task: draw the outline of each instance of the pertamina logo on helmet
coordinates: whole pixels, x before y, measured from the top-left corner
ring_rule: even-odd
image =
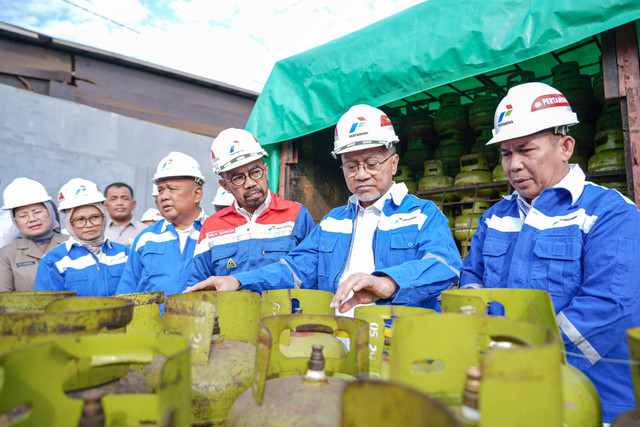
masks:
[[[82,192],[86,191],[86,187],[84,185],[80,185],[80,186],[76,191],[75,195],[77,195]]]
[[[561,94],[550,94],[548,95],[543,95],[536,98],[533,102],[531,106],[531,112],[533,112],[544,109],[548,108],[559,107],[571,107],[565,96]]]
[[[363,117],[357,117],[357,122],[353,123],[350,129],[349,134],[349,138],[368,134],[367,130],[363,132],[354,133],[357,129],[362,127],[366,125],[366,119]]]
[[[503,121],[504,119],[510,115],[513,111],[513,106],[510,104],[505,105],[506,110],[501,113],[499,117],[497,126],[500,127],[511,124],[513,124],[513,120]]]
[[[230,154],[234,153],[236,149],[236,145],[234,144],[238,144],[241,142],[237,140],[234,140],[233,143],[230,148],[229,154]]]

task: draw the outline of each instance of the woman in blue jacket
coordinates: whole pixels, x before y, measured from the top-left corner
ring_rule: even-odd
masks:
[[[58,196],[59,210],[65,214],[65,226],[70,235],[69,240],[48,253],[41,261],[37,271],[35,286],[35,290],[64,290],[75,291],[78,296],[109,296],[114,295],[130,250],[126,246],[108,241],[104,233],[106,224],[103,203],[105,199],[102,193],[95,183],[75,177],[61,188]]]

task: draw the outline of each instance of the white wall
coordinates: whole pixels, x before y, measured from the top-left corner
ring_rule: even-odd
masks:
[[[0,194],[14,178],[24,176],[41,182],[47,189],[52,198],[56,200],[59,188],[71,178],[78,177],[94,181],[102,189],[112,182],[119,181],[127,183],[133,187],[137,204],[134,214],[138,219],[147,208],[155,206],[151,196],[152,186],[150,182],[159,161],[171,151],[181,151],[194,157],[199,163],[206,179],[202,206],[208,215],[214,212],[211,203],[218,187],[218,176],[211,171],[210,148],[212,138],[127,117],[71,102],[0,84]]]

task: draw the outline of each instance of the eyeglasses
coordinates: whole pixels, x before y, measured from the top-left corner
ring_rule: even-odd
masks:
[[[18,214],[14,217],[16,221],[22,222],[26,222],[25,223],[29,221],[30,216],[32,216],[36,218],[41,218],[45,217],[45,214],[48,215],[48,211],[45,209],[40,208],[42,209],[37,209],[30,211],[22,212]]]
[[[356,175],[361,165],[367,173],[372,174],[376,174],[381,168],[384,163],[391,158],[395,154],[391,154],[391,155],[382,161],[380,161],[373,159],[368,159],[362,163],[352,162],[348,162],[341,165],[341,167],[345,173],[349,176]]]
[[[264,169],[257,165],[249,170],[248,175],[252,180],[257,181],[263,177],[264,173]],[[239,173],[232,175],[231,180],[225,180],[231,182],[235,186],[240,187],[245,184],[247,175],[244,173]]]
[[[99,214],[101,215],[93,215],[87,218],[85,217],[80,217],[75,219],[71,219],[70,222],[71,223],[77,227],[82,228],[86,226],[88,220],[91,225],[100,225],[104,218],[104,214]]]

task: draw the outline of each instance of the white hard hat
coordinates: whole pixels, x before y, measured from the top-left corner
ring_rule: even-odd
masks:
[[[88,205],[96,203],[104,202],[105,198],[103,194],[96,184],[91,181],[79,178],[73,178],[61,187],[58,197],[58,210],[62,211],[80,206]]]
[[[3,210],[10,210],[21,206],[25,206],[37,203],[41,203],[52,200],[51,199],[43,185],[36,181],[24,177],[20,177],[13,180],[5,189],[3,193]]]
[[[264,157],[268,157],[267,153],[260,145],[255,137],[248,131],[241,129],[230,128],[222,131],[213,141],[211,147],[211,159],[214,173],[218,174],[244,165]]]
[[[235,199],[232,193],[229,192],[222,187],[219,187],[213,200],[212,204],[219,206],[229,206],[233,203]]]
[[[577,116],[572,110],[567,98],[558,90],[546,84],[537,82],[531,82],[512,87],[499,104],[494,115],[494,121],[493,138],[488,141],[487,145],[501,142],[529,135],[548,129],[555,129],[557,133],[566,134],[566,127],[579,123]]]
[[[335,128],[334,149],[331,153],[335,159],[340,154],[380,146],[391,148],[393,144],[400,141],[394,130],[391,122],[387,115],[382,111],[376,108],[362,104],[351,107],[339,120]]]
[[[156,222],[160,220],[164,219],[158,210],[159,209],[152,208],[148,208],[143,214],[141,220],[141,222],[150,221],[154,221]]]
[[[171,152],[159,162],[157,169],[152,180],[156,185],[161,179],[184,177],[193,177],[197,183],[201,185],[204,184],[205,180],[198,162],[192,157],[180,152]]]
[[[152,197],[155,197],[159,195],[158,187],[157,184],[153,183],[152,186],[152,194],[151,192]]]

